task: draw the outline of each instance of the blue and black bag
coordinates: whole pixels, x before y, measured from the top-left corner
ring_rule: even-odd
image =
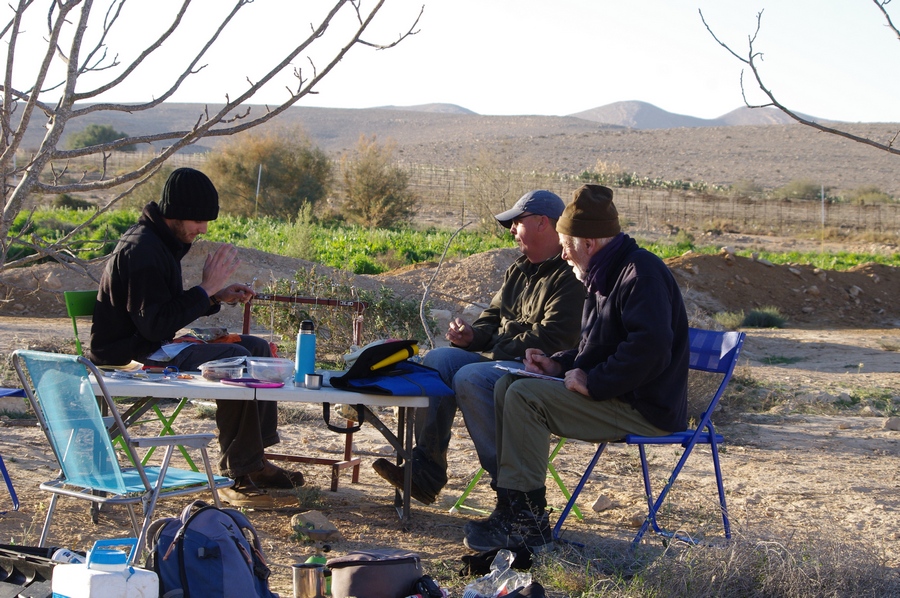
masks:
[[[452,390],[445,384],[436,370],[409,360],[408,357],[417,353],[416,340],[397,340],[371,346],[363,351],[344,375],[331,378],[330,382],[333,387],[362,393],[401,396],[441,396],[453,394]],[[403,355],[408,356],[398,361],[389,361],[392,355]],[[380,365],[386,360],[391,362],[386,365]]]
[[[270,570],[266,563],[257,532],[245,515],[234,509],[219,509],[198,499],[186,506],[179,518],[165,518],[154,521],[148,529],[148,556],[145,566],[158,574],[160,595],[169,598],[278,598],[268,587]]]
[[[344,375],[330,378],[330,384],[335,388],[367,394],[402,396],[445,396],[454,393],[441,378],[440,374],[437,370],[407,359],[418,352],[417,340],[395,340],[369,346],[358,356],[353,364]],[[330,430],[340,433],[353,433],[359,430],[365,416],[365,409],[362,405],[356,406],[360,425],[344,428],[333,426],[330,422],[330,403],[323,403],[323,417],[326,425]],[[404,355],[402,359],[395,361],[390,358],[399,355]]]

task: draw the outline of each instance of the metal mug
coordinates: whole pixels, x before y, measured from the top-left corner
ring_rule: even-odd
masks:
[[[322,381],[322,374],[305,374],[305,388],[312,390],[317,390],[321,389]]]
[[[324,565],[316,563],[299,563],[292,565],[293,583],[293,594],[294,598],[325,598],[326,594],[325,569]]]

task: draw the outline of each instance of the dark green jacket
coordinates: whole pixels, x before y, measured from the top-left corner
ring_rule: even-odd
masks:
[[[473,324],[474,340],[466,349],[483,353],[485,357],[494,360],[511,360],[524,358],[526,348],[537,348],[549,354],[576,346],[580,336],[580,321],[586,290],[560,255],[538,264],[532,264],[523,255],[507,269],[502,287],[493,298],[491,304]]]

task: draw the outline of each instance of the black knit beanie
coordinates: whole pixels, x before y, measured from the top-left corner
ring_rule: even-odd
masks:
[[[166,181],[159,204],[160,211],[165,218],[178,220],[211,221],[217,218],[219,209],[218,200],[218,194],[213,184],[207,176],[198,170],[184,167],[174,170]]]
[[[613,237],[621,231],[617,211],[612,199],[613,195],[612,190],[604,186],[596,185],[584,185],[575,191],[573,201],[565,209],[557,224],[556,231],[572,237],[587,238],[606,238]]]

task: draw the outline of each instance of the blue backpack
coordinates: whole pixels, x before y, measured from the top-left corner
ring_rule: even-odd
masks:
[[[159,578],[159,596],[191,598],[278,598],[267,586],[270,570],[265,561],[258,535],[249,520],[239,511],[232,509],[218,509],[198,499],[186,506],[179,518],[165,518],[154,521],[148,528],[148,553],[146,568],[156,572]]]

